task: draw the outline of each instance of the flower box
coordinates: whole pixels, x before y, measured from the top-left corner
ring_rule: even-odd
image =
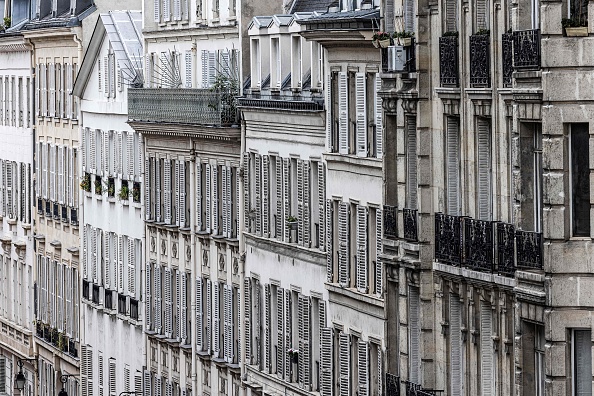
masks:
[[[566,27],[565,30],[566,36],[571,37],[583,37],[588,36],[588,28],[586,27]]]

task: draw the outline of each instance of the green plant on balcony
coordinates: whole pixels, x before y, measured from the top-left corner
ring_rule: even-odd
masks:
[[[403,30],[404,31],[398,31],[393,34],[394,41],[396,45],[406,46],[410,46],[412,43],[412,39],[414,36],[414,32],[407,31]]]
[[[236,122],[237,118],[237,98],[239,95],[239,77],[237,74],[237,68],[232,60],[225,60],[226,64],[220,63],[218,69],[222,71],[216,75],[214,83],[210,90],[218,94],[218,103],[213,103],[209,104],[209,108],[220,112],[221,116],[221,123],[230,125]],[[230,55],[228,58],[233,59]]]
[[[488,29],[480,29],[474,34],[477,35],[490,35],[490,30]]]
[[[100,195],[103,193],[104,189],[102,182],[100,177],[96,176],[94,184],[94,188],[95,194]]]
[[[587,28],[588,24],[588,3],[584,0],[578,0],[571,3],[570,14],[570,18],[564,18],[561,22],[563,27],[565,31],[566,36],[588,36],[588,30]]]
[[[91,190],[91,179],[90,174],[86,173],[85,173],[80,184],[81,189],[85,191],[86,192],[90,192]]]
[[[118,193],[118,198],[121,200],[128,200],[130,193],[129,189],[127,185],[122,185]]]
[[[11,27],[11,17],[4,17],[3,20],[3,26],[2,24],[3,29],[7,29]]]
[[[390,39],[391,35],[389,33],[380,31],[373,34],[372,38],[372,42],[375,47],[378,48],[387,48],[390,44],[391,40]]]
[[[443,34],[443,37],[457,37],[459,36],[459,32],[457,31],[448,31]]]

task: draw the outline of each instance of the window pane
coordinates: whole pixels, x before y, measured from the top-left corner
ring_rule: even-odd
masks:
[[[589,176],[590,172],[589,165],[589,141],[588,124],[572,124],[571,129],[571,170],[572,194],[573,200],[572,204],[573,228],[573,236],[590,236],[590,181]]]

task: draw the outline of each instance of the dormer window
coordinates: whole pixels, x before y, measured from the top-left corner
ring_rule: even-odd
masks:
[[[252,39],[251,46],[251,59],[252,81],[252,88],[257,89],[261,87],[262,76],[261,63],[260,43],[259,39]]]
[[[302,87],[302,76],[303,72],[302,65],[302,58],[303,60],[301,37],[299,36],[292,36],[292,58],[291,87],[294,89],[298,89]]]
[[[271,38],[271,55],[270,59],[271,65],[271,88],[280,89],[282,81],[281,55],[280,48],[280,38]]]

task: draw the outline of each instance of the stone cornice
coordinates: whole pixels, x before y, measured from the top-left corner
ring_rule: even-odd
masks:
[[[148,135],[155,135],[175,137],[190,137],[225,142],[240,142],[241,134],[239,127],[212,127],[200,125],[180,124],[156,123],[152,123],[133,121],[127,122],[135,131]]]

